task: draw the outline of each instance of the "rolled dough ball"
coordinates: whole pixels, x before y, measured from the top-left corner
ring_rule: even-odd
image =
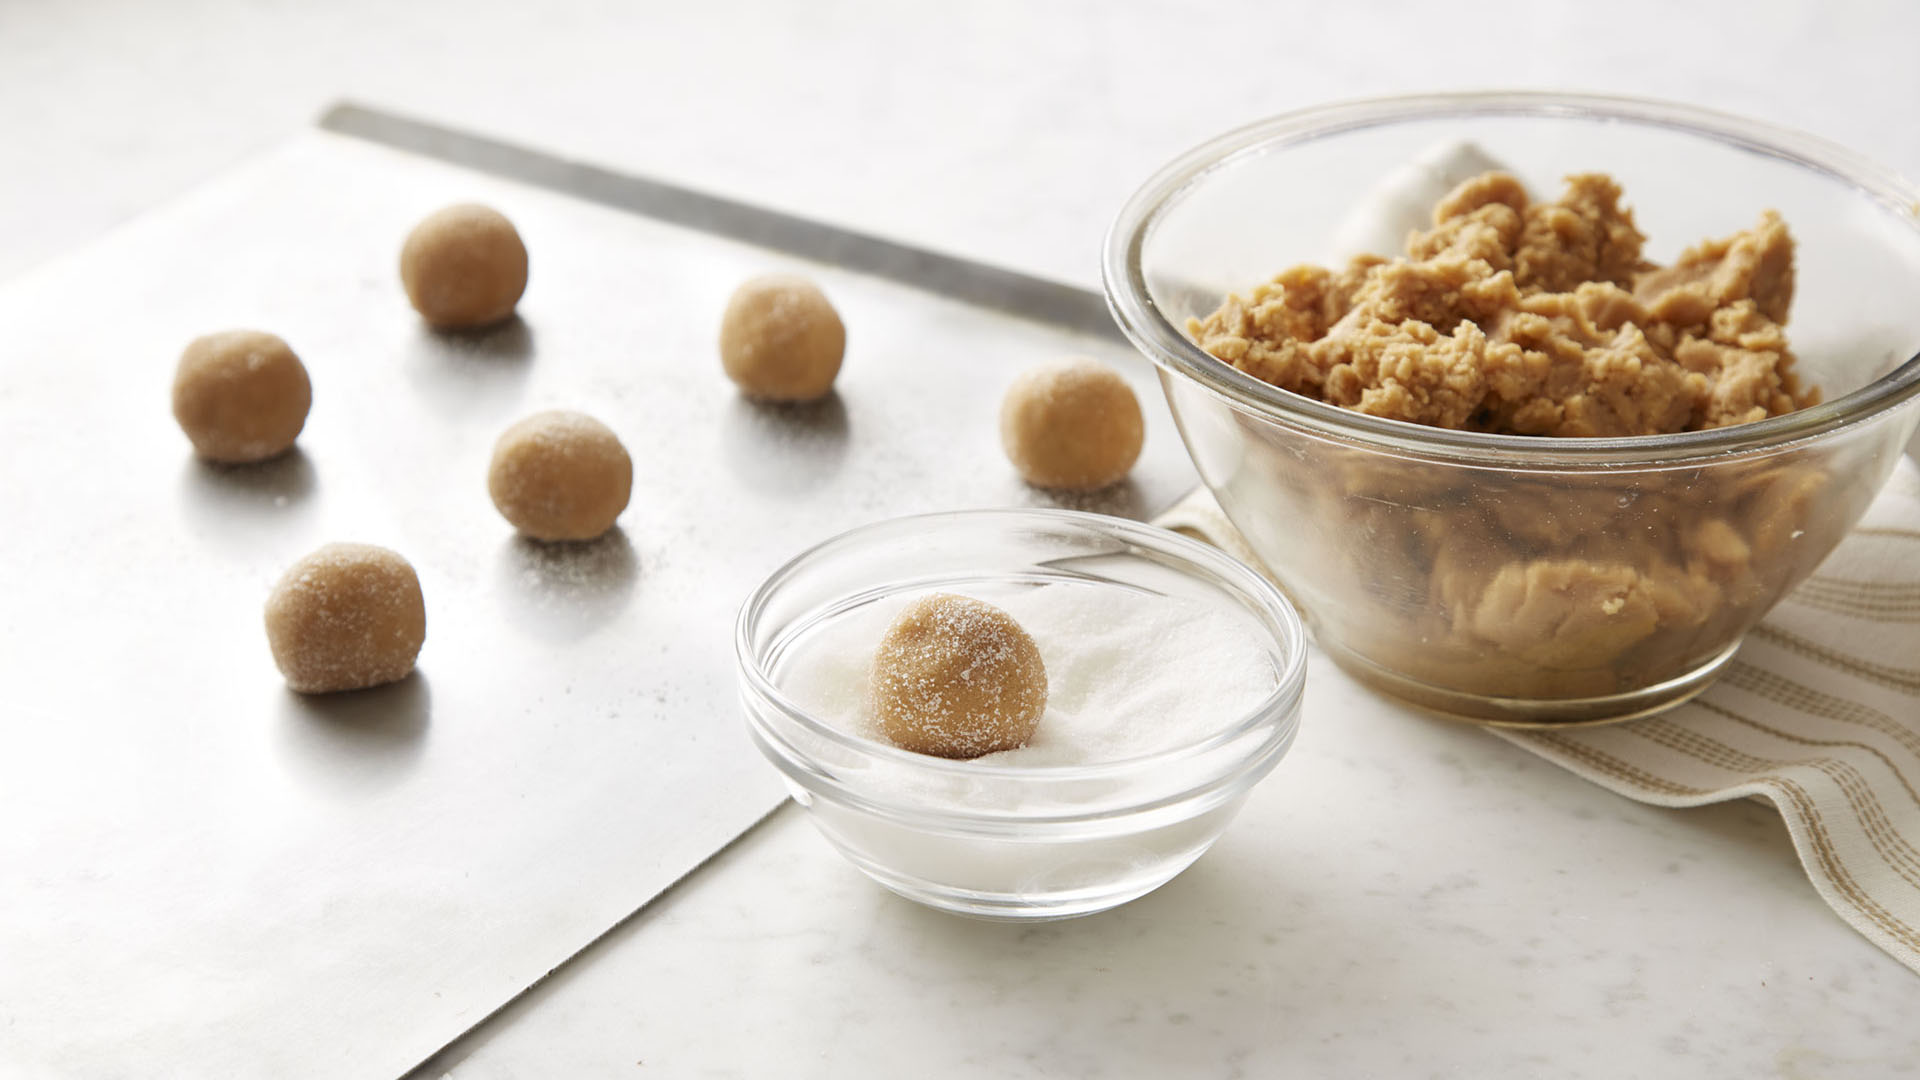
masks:
[[[411,304],[430,325],[437,329],[468,329],[499,323],[511,316],[528,282],[528,253],[516,229],[506,217],[489,207],[462,203],[439,210],[420,222],[407,237],[401,254],[400,273]]]
[[[844,355],[846,339],[844,324],[822,291],[808,279],[788,274],[774,274],[753,278],[736,289],[723,314],[719,345],[724,371],[748,396],[769,401],[794,402],[817,400],[830,392]]]
[[[1144,438],[1143,414],[1132,388],[1114,370],[1092,359],[1076,358],[1042,364],[1020,375],[1003,398],[1000,420],[1002,443],[1007,455],[1026,482],[1042,488],[1090,492],[1123,479],[1138,458]]]
[[[248,330],[236,330],[199,337],[186,346],[177,367],[172,389],[173,414],[199,456],[219,463],[247,463],[271,458],[288,450],[301,432],[311,404],[311,386],[305,367],[284,341],[273,334]]]
[[[581,413],[557,410],[534,414],[509,427],[496,443],[488,475],[489,492],[499,512],[523,534],[542,541],[591,540],[607,532],[630,501],[632,474],[631,458],[615,434],[600,422]]]
[[[895,744],[910,751],[948,758],[969,758],[1026,745],[1043,715],[1048,697],[1047,673],[1035,642],[1011,615],[987,602],[937,592],[914,601],[894,619],[876,651],[870,675],[872,702],[881,731]]]
[[[290,689],[306,694],[360,689],[396,681],[410,673],[425,637],[425,607],[417,575],[406,559],[391,550],[366,544],[336,543],[324,546],[294,564],[274,587],[265,607],[265,625],[272,654]]]

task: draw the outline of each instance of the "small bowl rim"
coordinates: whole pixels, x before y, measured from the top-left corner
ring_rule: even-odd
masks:
[[[860,525],[810,546],[771,573],[744,600],[735,621],[736,666],[748,690],[806,732],[849,751],[937,774],[1029,783],[1065,783],[1113,778],[1203,756],[1272,724],[1288,746],[1298,728],[1309,652],[1304,624],[1295,608],[1272,582],[1222,550],[1167,529],[1132,520],[1074,510],[1051,508],[982,508],[906,515]],[[1285,658],[1272,692],[1231,721],[1198,738],[1145,755],[1077,765],[998,765],[919,754],[847,732],[824,722],[786,695],[765,671],[752,644],[761,613],[781,586],[812,563],[883,533],[938,525],[955,520],[989,521],[995,518],[1066,525],[1143,547],[1211,571],[1215,580],[1272,617]],[[1202,789],[1218,776],[1191,786]],[[749,723],[760,723],[751,709]],[[1233,768],[1244,763],[1236,756]]]
[[[1458,431],[1363,414],[1280,389],[1234,368],[1205,352],[1162,312],[1149,294],[1141,261],[1146,243],[1168,209],[1188,191],[1240,159],[1350,132],[1413,120],[1499,116],[1613,121],[1678,131],[1805,167],[1868,196],[1920,232],[1920,188],[1889,168],[1828,140],[1789,128],[1724,112],[1646,97],[1538,91],[1493,90],[1374,97],[1334,102],[1284,113],[1228,131],[1176,157],[1157,171],[1128,199],[1106,236],[1102,272],[1103,288],[1113,317],[1130,341],[1162,368],[1182,375],[1262,418],[1388,450],[1446,458],[1473,464],[1561,466],[1662,466],[1745,452],[1767,452],[1884,414],[1920,393],[1920,351],[1875,380],[1839,398],[1777,417],[1714,429],[1657,435],[1603,438],[1560,438]]]

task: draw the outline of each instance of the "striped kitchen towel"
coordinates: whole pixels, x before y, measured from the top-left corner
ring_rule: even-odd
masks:
[[[1748,638],[1719,681],[1698,698],[1663,714],[1610,726],[1543,731],[1488,730],[1628,798],[1661,806],[1688,807],[1753,795],[1768,801],[1782,814],[1806,871],[1822,897],[1857,930],[1910,968],[1920,972],[1920,468],[1905,457],[1861,523],[1809,580],[1776,607]],[[1156,521],[1213,543],[1257,567],[1259,563],[1203,487]]]

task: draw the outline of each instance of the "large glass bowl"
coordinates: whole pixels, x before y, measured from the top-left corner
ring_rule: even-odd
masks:
[[[1394,694],[1457,716],[1522,726],[1619,720],[1669,707],[1704,688],[1772,605],[1812,571],[1861,516],[1920,420],[1920,189],[1884,168],[1810,136],[1696,108],[1628,98],[1520,93],[1472,93],[1384,99],[1314,108],[1236,130],[1183,155],[1151,178],[1122,211],[1108,239],[1103,273],[1110,306],[1125,333],[1158,366],[1165,393],[1196,467],[1225,512],[1295,602],[1320,645],[1351,673]],[[1781,417],[1710,431],[1616,439],[1554,439],[1441,430],[1359,414],[1271,387],[1204,353],[1182,327],[1296,262],[1327,262],[1335,231],[1360,196],[1406,162],[1466,140],[1515,171],[1540,198],[1553,198],[1567,173],[1605,171],[1621,181],[1654,261],[1668,262],[1685,246],[1749,226],[1764,208],[1778,209],[1798,239],[1798,287],[1788,328],[1802,380],[1822,388],[1825,403]]]
[[[1297,616],[1271,584],[1239,562],[1175,533],[1111,517],[1061,510],[983,510],[909,517],[858,528],[801,554],[768,578],[743,605],[735,635],[741,694],[751,736],[822,834],[866,875],[908,898],[949,912],[1008,921],[1056,919],[1098,912],[1143,895],[1184,870],[1220,836],[1252,790],[1290,748],[1297,730],[1306,668],[1305,631]],[[1124,589],[1201,604],[1240,624],[1273,666],[1274,690],[1247,710],[1189,717],[1195,739],[1145,756],[1079,765],[1015,765],[928,757],[852,734],[815,715],[784,688],[808,652],[805,642],[826,624],[889,597],[939,590],[1053,585]],[[1188,709],[1200,709],[1206,695],[1189,695]]]

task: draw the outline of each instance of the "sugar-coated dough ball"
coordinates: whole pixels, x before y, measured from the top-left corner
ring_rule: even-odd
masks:
[[[425,607],[417,575],[406,559],[391,550],[366,544],[336,543],[324,546],[294,564],[277,583],[266,604],[265,625],[272,654],[290,689],[307,694],[361,689],[400,680],[412,670],[425,636]]]
[[[732,296],[723,315],[719,344],[724,371],[750,397],[771,401],[794,402],[817,400],[829,392],[842,363],[846,341],[845,326],[824,293],[808,279],[787,273],[757,277],[741,285]]]
[[[1090,491],[1108,486],[1124,478],[1139,456],[1144,436],[1143,415],[1136,396],[1124,379],[1110,368],[1092,359],[1076,358],[1039,365],[1016,378],[1003,399],[1000,420],[1003,449],[1023,478],[1035,486],[1057,490]]]
[[[493,502],[504,517],[526,536],[545,541],[591,540],[608,531],[629,502],[632,479],[631,457],[613,432],[600,422],[581,413],[555,410],[531,415],[508,428],[496,442],[487,482]]]
[[[288,450],[301,432],[311,404],[311,386],[305,367],[284,341],[273,334],[249,330],[236,330],[199,337],[187,345],[177,367],[172,389],[172,408],[176,419],[200,457],[219,463],[248,463],[271,458]]]
[[[438,329],[468,329],[499,323],[511,316],[528,282],[528,253],[516,229],[505,216],[488,207],[463,203],[439,210],[420,222],[407,237],[401,255],[401,277],[410,302],[428,324]]]
[[[1026,745],[1045,711],[1048,694],[1047,674],[1037,645],[1012,616],[988,602],[937,592],[914,601],[894,619],[876,651],[869,679],[873,708],[881,730],[895,744],[907,750],[947,758],[969,758]]]

